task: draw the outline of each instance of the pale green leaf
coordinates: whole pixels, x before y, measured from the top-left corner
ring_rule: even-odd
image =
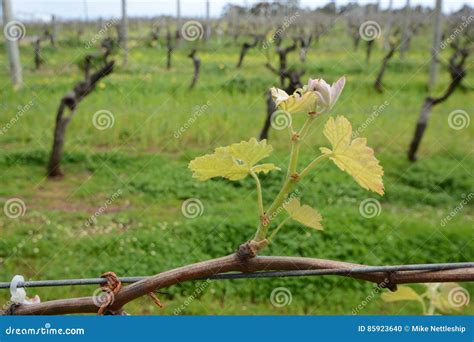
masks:
[[[267,140],[258,141],[254,138],[252,138],[248,141],[243,141],[239,143],[236,143],[221,149],[228,149],[228,152],[236,159],[243,162],[248,168],[253,167],[256,163],[265,158],[269,156],[273,149],[271,145],[267,145]]]
[[[248,141],[244,141],[225,147],[216,148],[213,154],[209,154],[196,158],[190,162],[188,167],[193,171],[193,177],[201,181],[216,177],[223,177],[232,180],[239,180],[244,178],[252,171],[256,173],[261,172],[267,173],[272,170],[280,170],[275,165],[268,163],[266,164],[254,165],[258,162],[269,155],[272,151],[272,147],[266,143],[266,140],[258,142],[254,137]]]
[[[422,297],[411,288],[407,286],[398,286],[398,287],[397,291],[393,292],[385,292],[381,294],[382,301],[383,300],[387,302],[404,301],[414,301],[423,302],[423,301]]]
[[[280,109],[292,114],[302,112],[306,113],[313,112],[316,108],[317,98],[314,92],[306,92],[301,94],[296,90],[293,95],[289,95],[284,91],[280,89],[276,88],[272,88],[271,91],[272,97],[276,106]]]
[[[300,201],[296,198],[293,197],[283,205],[286,211],[287,211],[292,219],[306,226],[316,229],[321,230],[323,229],[321,225],[322,218],[320,214],[314,209],[307,205],[301,206]]]
[[[258,173],[262,172],[265,174],[271,171],[276,170],[280,170],[280,168],[276,167],[274,164],[270,163],[266,163],[264,164],[260,164],[253,167],[252,170],[253,172]]]
[[[343,116],[338,116],[335,120],[331,117],[326,124],[324,130],[324,134],[330,142],[332,146],[332,150],[324,147],[320,149],[323,154],[331,154],[330,159],[343,171],[345,171],[352,176],[361,187],[375,192],[381,195],[385,194],[382,180],[383,172],[383,168],[379,165],[379,161],[375,158],[373,149],[367,146],[365,138],[356,138],[352,140],[352,127],[349,121]]]
[[[238,165],[231,156],[220,153],[216,152],[217,153],[202,156],[195,159],[190,162],[189,167],[193,172],[193,177],[201,181],[220,176],[232,180],[236,180],[241,179],[247,176],[248,170]]]

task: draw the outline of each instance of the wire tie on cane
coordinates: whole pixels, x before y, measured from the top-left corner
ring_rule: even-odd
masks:
[[[121,289],[122,285],[120,280],[114,272],[106,272],[101,275],[101,278],[105,278],[107,280],[106,283],[100,285],[100,287],[106,294],[106,302],[100,306],[98,311],[98,315],[103,315],[104,313],[114,301],[115,297]]]

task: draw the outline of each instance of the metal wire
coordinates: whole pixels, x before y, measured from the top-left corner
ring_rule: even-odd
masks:
[[[285,277],[310,276],[363,274],[392,272],[403,271],[435,271],[468,268],[474,268],[474,262],[464,262],[460,263],[417,264],[409,265],[377,266],[358,267],[350,269],[326,269],[304,270],[280,271],[265,271],[249,273],[226,273],[218,274],[208,277],[198,278],[195,280],[213,280],[236,279],[262,278]],[[17,287],[45,287],[64,286],[91,285],[107,283],[105,278],[87,278],[83,279],[47,280],[18,282]],[[122,283],[133,283],[150,277],[148,276],[136,276],[134,277],[123,277],[119,278]],[[10,287],[10,282],[0,282],[0,289],[5,289]]]
[[[381,272],[383,273],[401,271],[435,271],[453,269],[471,268],[474,267],[474,262],[467,262],[463,263],[453,263],[431,264],[400,265],[388,266],[374,266],[360,267],[349,269],[328,269],[306,270],[280,271],[272,271],[249,273],[233,273],[217,274],[210,279],[230,279],[253,278],[280,277],[310,276],[325,275],[336,275],[365,274]]]

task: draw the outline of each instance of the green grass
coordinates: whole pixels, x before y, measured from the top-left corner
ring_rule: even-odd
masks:
[[[228,254],[253,235],[257,221],[256,197],[252,179],[232,183],[222,180],[196,182],[187,168],[188,160],[211,151],[214,147],[239,141],[257,135],[264,120],[266,90],[279,81],[262,66],[266,61],[263,53],[251,49],[241,70],[235,70],[239,50],[230,40],[219,43],[213,40],[199,52],[202,63],[202,72],[196,89],[188,91],[193,65],[185,56],[190,47],[184,44],[173,54],[173,70],[165,70],[165,49],[145,47],[136,41],[130,52],[130,66],[122,67],[120,55],[117,69],[102,85],[82,102],[67,131],[64,161],[65,178],[59,181],[46,180],[44,176],[51,142],[56,110],[60,99],[82,77],[76,62],[85,52],[81,45],[65,44],[56,50],[45,47],[46,65],[39,71],[33,71],[32,46],[21,45],[25,87],[15,93],[7,83],[0,90],[1,105],[0,122],[1,128],[15,116],[18,106],[33,101],[33,106],[0,139],[0,204],[13,197],[21,198],[27,205],[26,215],[16,220],[0,215],[0,280],[9,281],[15,273],[35,280],[94,277],[111,270],[121,276],[148,275],[182,265]],[[472,113],[473,93],[460,91],[434,110],[419,152],[420,159],[415,165],[406,161],[406,152],[426,90],[429,49],[428,32],[416,37],[404,61],[394,58],[385,74],[385,94],[375,94],[373,83],[383,52],[379,44],[375,47],[370,66],[365,65],[363,49],[353,53],[350,41],[341,28],[324,37],[308,54],[305,77],[322,77],[332,82],[343,73],[348,77],[347,85],[333,113],[346,115],[356,128],[364,123],[375,109],[387,101],[386,108],[361,133],[375,150],[385,170],[386,196],[380,197],[360,189],[351,178],[327,162],[301,185],[302,201],[318,208],[324,218],[324,232],[312,231],[295,224],[287,226],[264,254],[318,257],[373,265],[473,261],[474,255],[472,202],[468,204],[444,227],[441,222],[473,188],[472,125],[459,131],[449,128],[447,114],[458,108]],[[214,281],[180,314],[348,314],[372,293],[373,284],[328,275],[316,278]],[[167,308],[159,311],[146,297],[130,304],[126,310],[136,314],[171,314],[191,296],[200,283],[188,282],[165,289],[160,296]],[[286,166],[288,145],[284,131],[271,131],[270,142],[276,150],[269,160],[284,168],[282,172],[263,177],[264,197],[267,204],[279,189]],[[359,314],[420,314],[417,304],[385,304],[377,294]],[[43,300],[92,294],[95,287],[29,288],[28,294],[38,293]],[[320,131],[326,119],[322,117],[303,148],[301,165],[309,161],[326,142]],[[292,292],[293,303],[282,308],[272,307],[269,297],[273,289],[282,285]],[[92,124],[92,115],[102,108],[111,111],[116,119],[113,127],[99,132]],[[182,201],[197,197],[204,205],[204,214],[194,219],[186,219],[181,212]],[[378,198],[382,208],[380,215],[372,219],[361,217],[359,203],[369,197]],[[121,194],[90,228],[84,223],[119,189]],[[178,139],[174,133],[191,118],[196,109],[209,101],[210,105]],[[436,92],[441,93],[448,81],[447,72],[442,70]],[[474,77],[469,71],[464,84],[472,89]],[[7,80],[7,68],[3,63],[0,76]],[[296,67],[300,66],[295,53],[290,61]],[[7,301],[8,293],[0,292],[2,301]],[[473,294],[474,285],[466,284],[466,288]],[[474,313],[471,303],[464,313]],[[295,118],[297,126],[304,118]],[[472,58],[467,67],[472,70]]]

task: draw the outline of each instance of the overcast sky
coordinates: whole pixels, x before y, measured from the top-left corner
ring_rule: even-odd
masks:
[[[83,18],[87,15],[90,18],[96,18],[101,17],[106,18],[119,16],[120,12],[121,0],[11,0],[13,4],[13,9],[17,19],[40,18],[46,18],[53,14],[60,18]],[[176,0],[128,0],[128,12],[130,16],[145,16],[176,15]],[[204,17],[206,0],[181,0],[181,12],[183,17]],[[259,1],[255,0],[236,0],[232,1],[224,0],[210,0],[211,16],[216,17],[220,15],[224,6],[228,3],[243,5],[249,5]],[[451,12],[460,8],[466,3],[473,0],[444,0],[443,10],[446,12]],[[312,8],[320,7],[328,2],[328,0],[300,0],[301,6]],[[433,7],[435,0],[411,0],[412,6],[420,4]],[[395,9],[405,6],[406,0],[393,0]],[[376,3],[376,0],[358,0],[359,4]],[[386,9],[390,0],[381,0],[381,7]],[[351,0],[335,0],[338,5],[349,3]]]

